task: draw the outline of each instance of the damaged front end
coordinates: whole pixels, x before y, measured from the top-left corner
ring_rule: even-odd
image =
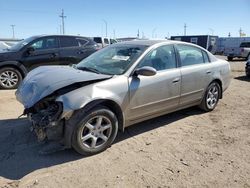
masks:
[[[27,114],[27,115],[29,119],[32,123],[31,130],[35,132],[39,141],[43,141],[47,139],[50,140],[59,140],[62,138],[63,134],[64,121],[60,118],[62,114],[63,110],[63,104],[60,102],[56,102],[54,97],[50,98],[46,98],[42,100],[36,104],[32,107],[27,109],[25,109],[24,113]]]

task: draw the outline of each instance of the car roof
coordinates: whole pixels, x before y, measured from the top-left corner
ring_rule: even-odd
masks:
[[[162,39],[156,40],[149,39],[147,40],[140,40],[126,41],[117,43],[116,45],[122,44],[127,45],[125,44],[130,45],[137,45],[152,46],[156,44],[164,43],[165,44],[186,44],[199,47],[200,46],[194,45],[194,44],[181,41],[171,40],[164,39],[160,40]]]
[[[48,37],[70,37],[83,38],[87,38],[91,39],[91,37],[88,37],[76,35],[49,35],[43,34],[45,35],[38,35],[32,36],[33,38]]]

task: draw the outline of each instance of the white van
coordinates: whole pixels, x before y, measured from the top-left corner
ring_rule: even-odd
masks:
[[[118,42],[114,39],[110,39],[106,37],[93,37],[93,39],[97,44],[99,48],[103,48],[111,44],[116,43]]]

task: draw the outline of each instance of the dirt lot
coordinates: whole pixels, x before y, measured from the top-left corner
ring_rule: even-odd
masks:
[[[0,91],[0,187],[246,187],[250,187],[250,79],[246,78],[243,71],[245,62],[231,62],[232,68],[232,81],[229,89],[225,92],[224,97],[213,112],[205,113],[196,108],[188,109],[138,124],[138,125],[127,128],[124,134],[119,134],[115,144],[105,152],[94,156],[84,158],[72,150],[67,150],[45,155],[38,154],[45,145],[37,143],[35,138],[29,130],[29,122],[25,119],[16,119],[22,113],[22,106],[16,102],[13,91]]]

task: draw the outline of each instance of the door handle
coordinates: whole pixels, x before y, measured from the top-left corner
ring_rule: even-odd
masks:
[[[77,54],[83,54],[85,52],[81,50],[82,51],[78,51]]]
[[[180,78],[176,78],[171,82],[176,83],[180,81]]]
[[[211,74],[211,70],[207,70],[206,73],[207,74]]]
[[[58,55],[58,53],[52,53],[50,57],[53,58],[57,57]]]

